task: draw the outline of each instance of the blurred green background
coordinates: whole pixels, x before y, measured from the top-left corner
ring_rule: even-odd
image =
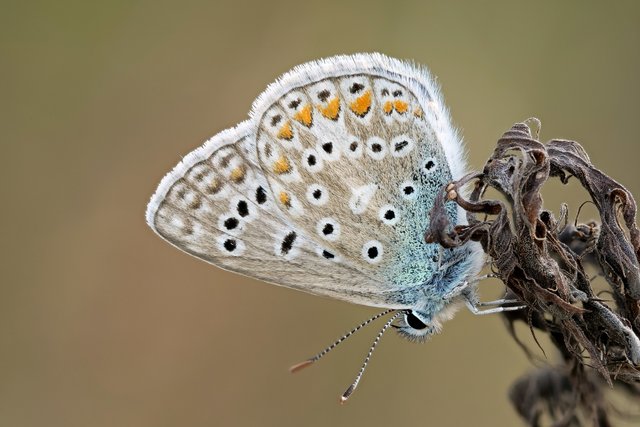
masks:
[[[509,383],[532,366],[506,333],[500,317],[475,317],[463,311],[426,345],[414,345],[390,333],[384,338],[358,390],[347,406],[339,407],[336,399],[354,377],[376,331],[365,331],[311,369],[289,376],[287,366],[311,355],[375,311],[267,285],[216,269],[182,253],[158,239],[144,223],[144,206],[162,176],[183,156],[210,136],[244,119],[254,98],[281,73],[302,62],[332,54],[376,51],[426,64],[439,79],[456,124],[463,130],[473,168],[480,168],[499,136],[515,122],[534,115],[542,119],[542,140],[558,137],[580,140],[595,163],[640,196],[637,129],[640,112],[640,7],[638,2],[545,1],[463,2],[441,1],[292,2],[222,1],[0,2],[0,133],[2,140],[2,277],[0,307],[0,426],[235,426],[520,425],[506,398]],[[546,206],[556,211],[563,200],[575,208],[587,196],[557,185],[546,192]],[[486,283],[483,297],[499,296],[499,284]],[[522,338],[531,343],[527,329],[520,328]],[[639,409],[627,403],[621,409]]]

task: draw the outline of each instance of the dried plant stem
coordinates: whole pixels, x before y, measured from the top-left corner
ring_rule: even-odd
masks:
[[[576,141],[554,140],[542,145],[532,134],[529,126],[519,122],[504,134],[482,172],[470,174],[444,188],[431,213],[431,225],[425,236],[428,242],[437,242],[445,247],[460,246],[471,240],[480,242],[492,261],[492,269],[508,288],[508,298],[517,298],[526,304],[526,310],[504,313],[511,324],[518,319],[527,322],[531,328],[548,334],[563,357],[562,364],[518,379],[511,391],[511,398],[517,410],[531,426],[539,426],[543,415],[559,426],[610,425],[608,406],[603,396],[607,385],[622,389],[636,399],[640,398],[640,269],[640,232],[636,225],[636,202],[628,190],[592,165],[586,152]],[[543,207],[541,188],[551,178],[559,178],[565,185],[571,177],[576,178],[589,194],[600,215],[599,220],[584,224],[566,224],[566,208],[559,219]],[[608,283],[614,304],[607,304],[597,296],[585,271],[587,263],[595,266]],[[452,227],[448,222],[445,204],[455,202],[467,211],[468,225]],[[502,194],[506,201],[487,199],[483,196],[490,187]],[[462,187],[470,182],[475,185],[469,197],[465,197]]]

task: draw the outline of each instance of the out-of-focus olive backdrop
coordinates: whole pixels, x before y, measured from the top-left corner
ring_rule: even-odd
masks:
[[[144,207],[162,176],[206,138],[244,119],[254,98],[276,77],[298,63],[333,54],[376,51],[426,64],[438,77],[454,119],[466,139],[472,168],[480,168],[499,136],[515,122],[535,115],[543,121],[542,138],[563,137],[581,141],[596,164],[640,195],[637,128],[640,115],[640,8],[637,2],[542,2],[322,1],[126,1],[94,2],[68,1],[0,2],[0,133],[2,148],[2,217],[0,325],[0,426],[376,426],[380,425],[507,426],[520,425],[506,398],[509,384],[532,366],[505,331],[501,317],[475,317],[463,311],[426,345],[410,344],[391,332],[385,336],[357,392],[345,408],[336,399],[354,377],[376,331],[366,330],[316,366],[292,376],[287,366],[309,356],[376,310],[307,295],[224,272],[184,254],[162,241],[144,224]],[[556,211],[563,200],[575,208],[586,195],[557,185],[548,190],[545,203]],[[483,285],[486,298],[499,295],[498,283]],[[526,328],[518,329],[524,340],[531,342]]]

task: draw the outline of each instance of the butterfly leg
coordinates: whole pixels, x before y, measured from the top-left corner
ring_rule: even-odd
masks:
[[[470,285],[474,285],[485,279],[497,277],[496,275],[492,274],[487,274],[476,278],[472,281],[466,281],[460,284],[447,293],[442,297],[445,299],[450,299],[456,296],[464,293],[466,298],[476,302],[474,305],[477,307],[484,306],[494,306],[499,305],[519,302],[519,300],[513,300],[503,299],[487,302],[477,302],[477,297],[476,296],[472,289],[470,289]]]
[[[477,283],[479,282],[490,278],[496,278],[500,277],[498,275],[493,273],[489,273],[478,277],[473,281]]]
[[[475,306],[477,307],[496,306],[501,306],[507,304],[514,304],[519,303],[522,301],[515,299],[498,299],[498,300],[483,302],[476,302]]]
[[[526,308],[526,305],[510,306],[504,306],[504,304],[515,303],[521,302],[517,300],[508,300],[504,299],[498,300],[482,303],[475,300],[471,298],[469,294],[465,294],[464,297],[465,303],[468,309],[475,315],[483,315],[492,314],[510,311],[514,311]],[[492,308],[482,310],[479,308],[485,306],[495,306]]]

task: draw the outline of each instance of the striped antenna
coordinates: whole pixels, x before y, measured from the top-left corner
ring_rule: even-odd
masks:
[[[344,404],[353,393],[357,387],[363,375],[367,365],[372,355],[372,354],[380,340],[383,335],[397,317],[406,312],[404,311],[398,311],[388,320],[378,334],[371,346],[369,351],[359,372],[355,380],[347,389],[340,398],[340,403]]]
[[[344,335],[322,351],[313,357],[294,365],[289,368],[290,372],[293,373],[297,372],[310,365],[317,361],[334,348],[352,335],[356,332],[379,318],[388,314],[395,310],[391,309],[388,309],[376,315],[362,323]],[[386,325],[385,329],[388,327]],[[398,316],[396,315],[394,318]]]

